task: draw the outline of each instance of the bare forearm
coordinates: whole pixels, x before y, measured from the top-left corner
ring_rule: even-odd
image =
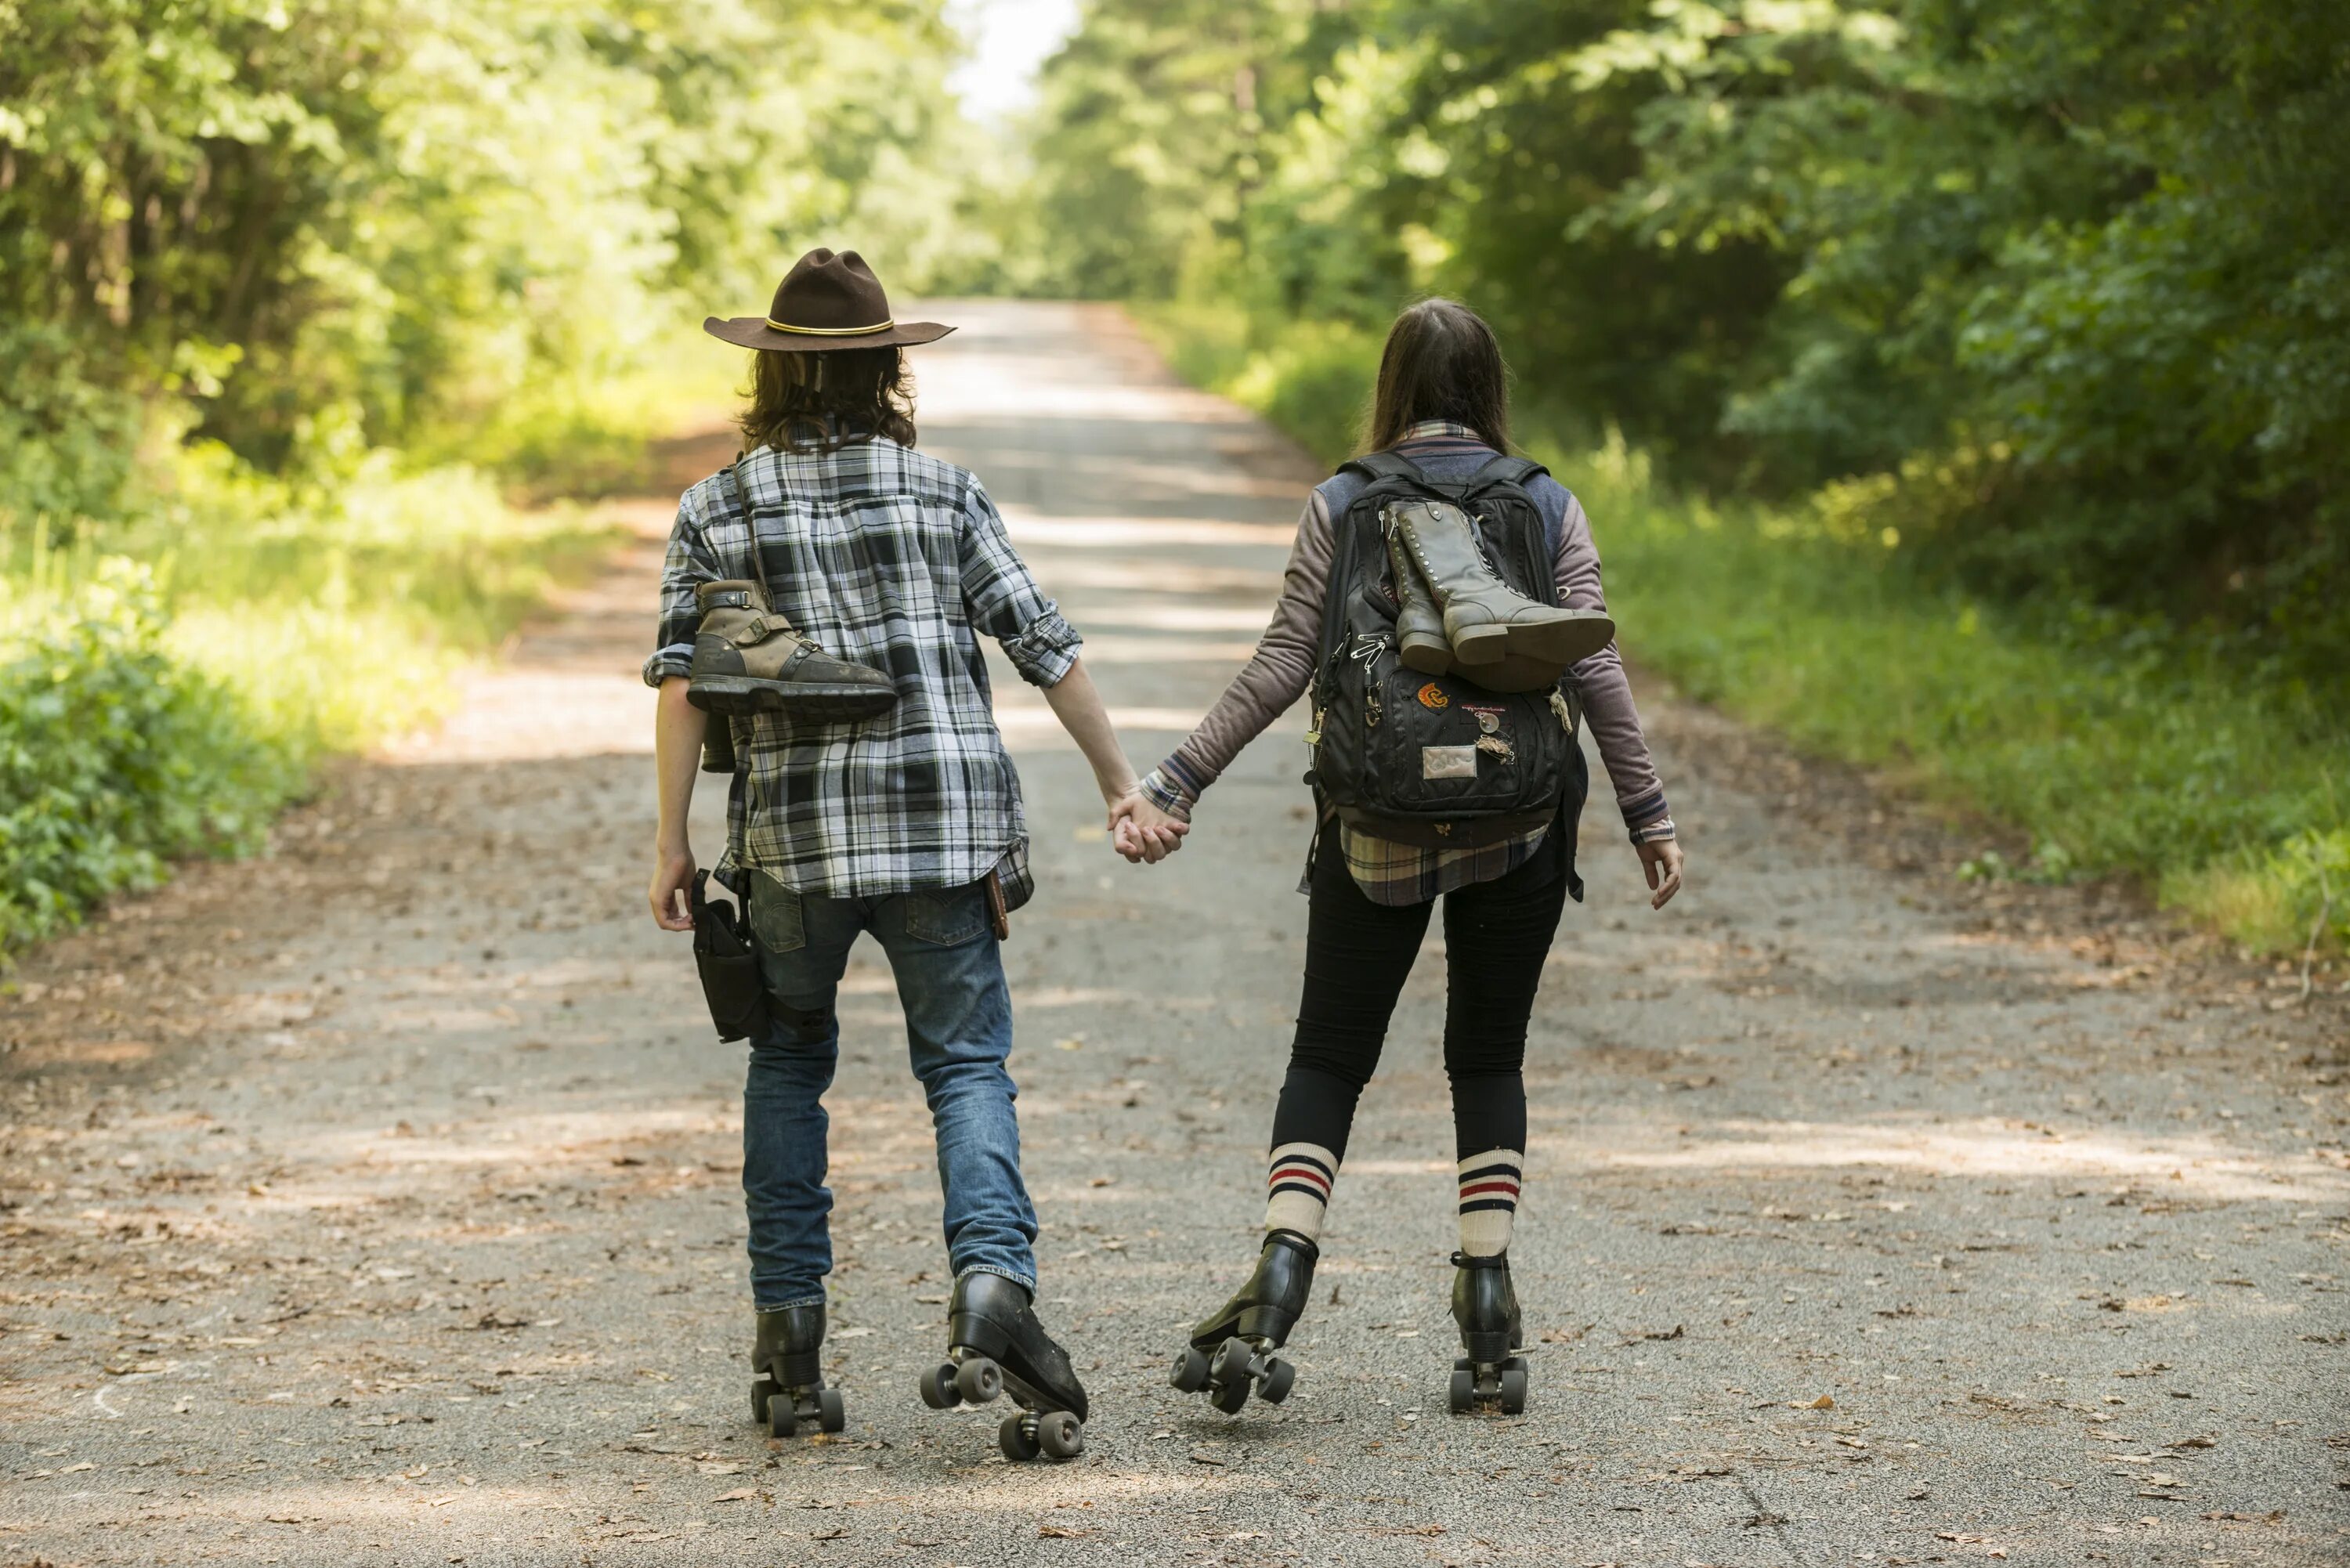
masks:
[[[1059,722],[1076,743],[1091,767],[1106,802],[1116,802],[1131,789],[1136,778],[1090,674],[1079,657],[1060,681],[1044,690],[1045,698]]]
[[[657,847],[665,850],[681,850],[688,843],[688,816],[709,715],[685,700],[689,683],[684,678],[674,677],[665,680],[659,691],[656,724],[656,762],[659,794]]]

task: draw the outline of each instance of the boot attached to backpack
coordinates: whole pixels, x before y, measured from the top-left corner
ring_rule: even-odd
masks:
[[[1440,501],[1399,500],[1381,510],[1398,569],[1399,655],[1409,667],[1430,673],[1444,673],[1456,662],[1468,679],[1482,680],[1481,668],[1495,666],[1514,656],[1551,669],[1551,678],[1607,646],[1616,630],[1611,618],[1602,612],[1555,607],[1527,598],[1501,578],[1485,561],[1471,519],[1458,507]],[[1435,668],[1440,646],[1450,658],[1444,667]],[[1432,625],[1429,607],[1438,612]]]
[[[899,697],[891,680],[881,671],[831,657],[792,628],[786,618],[772,609],[760,584],[743,579],[700,584],[696,596],[702,616],[694,646],[688,701],[716,714],[776,713],[820,722],[863,720],[887,711]]]

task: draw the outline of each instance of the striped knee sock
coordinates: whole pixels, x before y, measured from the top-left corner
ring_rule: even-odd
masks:
[[[1523,1157],[1517,1150],[1492,1149],[1459,1161],[1459,1218],[1461,1251],[1471,1256],[1491,1257],[1507,1251],[1520,1191]]]
[[[1318,1238],[1338,1162],[1338,1156],[1326,1147],[1305,1142],[1292,1142],[1274,1147],[1269,1158],[1266,1231],[1289,1230],[1314,1241]]]

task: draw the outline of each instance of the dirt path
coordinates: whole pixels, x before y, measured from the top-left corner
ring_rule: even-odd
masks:
[[[913,1395],[946,1291],[927,1133],[886,972],[868,946],[847,980],[835,1122],[839,1246],[830,1371],[851,1413],[843,1440],[771,1446],[746,1424],[737,1051],[708,1038],[683,947],[643,917],[650,697],[635,681],[667,503],[620,568],[475,689],[450,728],[290,817],[269,860],[207,869],[27,961],[0,1021],[0,1563],[1435,1563],[1799,1564],[1977,1561],[2312,1564],[2350,1562],[2350,1203],[2341,1012],[2271,1011],[2266,992],[2189,987],[2152,958],[2025,919],[1989,929],[1931,877],[1878,868],[1804,819],[1805,780],[1720,720],[1650,698],[1668,782],[1695,857],[1684,899],[1652,918],[1604,800],[1585,818],[1589,901],[1570,912],[1534,1025],[1530,1188],[1513,1256],[1537,1344],[1534,1407],[1519,1421],[1449,1417],[1450,1127],[1436,1048],[1441,965],[1422,959],[1342,1177],[1293,1402],[1230,1422],[1163,1386],[1180,1328],[1222,1298],[1253,1258],[1264,1132],[1296,990],[1305,805],[1295,721],[1259,742],[1206,802],[1191,849],[1149,872],[1109,855],[1081,763],[1008,671],[997,682],[1028,791],[1043,893],[1009,945],[1046,1306],[1097,1394],[1087,1456],[1070,1467],[1007,1467],[993,1452],[993,1415],[932,1414]],[[978,468],[1073,619],[1144,763],[1214,697],[1263,623],[1305,481],[1302,459],[1228,405],[1178,388],[1109,310],[986,304],[922,363],[926,444]],[[677,454],[688,479],[725,453],[723,442]]]

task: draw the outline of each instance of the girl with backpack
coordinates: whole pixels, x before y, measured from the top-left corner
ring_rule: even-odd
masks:
[[[1507,1259],[1528,1125],[1522,1068],[1530,1012],[1565,898],[1582,898],[1574,856],[1586,776],[1575,730],[1587,717],[1658,909],[1679,889],[1683,859],[1605,609],[1599,560],[1581,504],[1537,464],[1508,455],[1506,368],[1488,324],[1461,304],[1434,297],[1408,308],[1390,328],[1378,373],[1367,453],[1317,487],[1307,501],[1274,616],[1251,660],[1188,739],[1114,809],[1151,860],[1172,849],[1197,801],[1244,746],[1311,689],[1317,826],[1302,888],[1310,897],[1305,981],[1290,1063],[1273,1119],[1263,1249],[1253,1274],[1232,1301],[1197,1325],[1171,1378],[1227,1411],[1286,1396],[1295,1370],[1276,1355],[1303,1313],[1358,1096],[1375,1069],[1393,1009],[1440,897],[1443,902],[1449,992],[1443,1053],[1455,1120],[1460,1237],[1452,1304],[1466,1355],[1455,1362],[1451,1407],[1523,1408],[1527,1377]]]

